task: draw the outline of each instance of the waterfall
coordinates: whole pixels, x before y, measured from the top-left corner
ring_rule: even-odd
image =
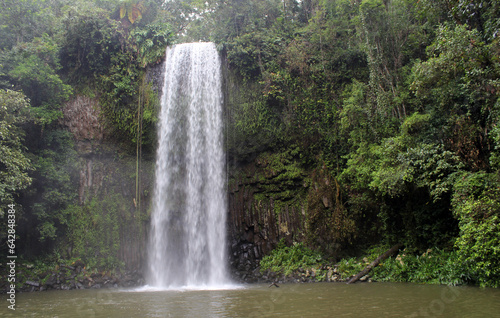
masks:
[[[225,185],[225,158],[223,146],[223,129],[221,68],[219,56],[213,43],[186,43],[167,48],[164,81],[159,120],[154,195],[153,199],[149,248],[149,271],[147,275],[147,285],[162,288],[197,287],[210,287],[227,283],[226,274],[226,258],[225,227],[227,207]]]

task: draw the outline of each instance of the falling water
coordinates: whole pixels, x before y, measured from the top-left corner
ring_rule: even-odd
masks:
[[[225,246],[225,215],[226,211],[225,190],[225,159],[223,149],[221,71],[219,56],[213,43],[187,43],[168,48],[165,66],[164,84],[158,132],[159,143],[156,161],[156,178],[151,225],[151,233],[149,247],[149,262],[148,285],[161,288],[204,287],[218,286],[226,283]]]

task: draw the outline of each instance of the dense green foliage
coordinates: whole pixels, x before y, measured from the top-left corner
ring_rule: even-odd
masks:
[[[20,126],[26,123],[30,118],[28,103],[25,96],[21,93],[8,90],[0,90],[0,194],[0,216],[3,217],[8,205],[13,203],[15,194],[20,190],[25,189],[32,181],[28,173],[32,168],[32,164],[27,155],[23,145],[24,137],[24,133]]]
[[[0,107],[1,151],[12,156],[1,156],[0,197],[2,205],[13,200],[22,204],[24,216],[36,231],[25,229],[24,236],[46,248],[56,248],[56,238],[69,238],[74,252],[101,266],[118,266],[117,259],[97,260],[106,253],[116,254],[117,214],[128,210],[116,202],[136,199],[121,193],[106,201],[103,197],[80,201],[76,188],[83,159],[77,155],[72,137],[59,125],[65,103],[78,95],[98,100],[108,136],[139,157],[144,145],[147,152],[153,149],[156,114],[156,95],[145,79],[146,68],[159,62],[167,45],[176,41],[214,41],[224,57],[226,81],[227,147],[231,161],[240,164],[256,162],[264,180],[255,200],[274,200],[277,214],[285,204],[303,208],[306,231],[297,246],[321,251],[326,258],[337,258],[373,245],[401,242],[406,246],[405,268],[397,268],[399,260],[389,259],[384,266],[402,277],[379,270],[375,275],[410,281],[428,280],[455,284],[472,282],[487,286],[499,286],[500,162],[500,5],[496,1],[420,0],[234,0],[146,1],[28,0],[2,2],[0,13]],[[438,268],[440,262],[426,263],[441,258],[443,275],[433,276],[424,268]],[[274,258],[294,253],[281,246]],[[103,249],[93,260],[87,249]],[[109,233],[95,225],[98,221],[108,225]],[[436,251],[433,258],[421,256],[429,249]],[[136,175],[131,171],[125,180],[133,180],[140,169],[137,163]],[[88,235],[79,229],[92,227]]]
[[[117,258],[119,246],[119,214],[120,202],[125,202],[115,195],[104,201],[95,199],[85,206],[80,206],[76,205],[70,206],[66,209],[67,216],[65,222],[71,231],[68,235],[69,242],[68,247],[71,251],[71,255],[79,256],[89,268],[118,268],[122,267]]]
[[[141,229],[132,229],[130,223],[142,228],[141,222],[127,222],[119,218],[130,208],[118,202],[133,202],[132,198],[124,200],[121,195],[105,197],[83,192],[87,187],[116,186],[115,180],[102,179],[101,184],[92,185],[92,162],[102,160],[103,152],[80,152],[82,142],[98,143],[102,140],[79,140],[63,125],[65,106],[82,96],[92,99],[99,107],[100,114],[98,120],[105,129],[104,135],[119,143],[128,151],[127,158],[132,158],[132,149],[137,149],[137,161],[141,160],[142,148],[151,149],[154,142],[154,126],[157,108],[157,96],[145,79],[147,68],[161,62],[166,47],[174,36],[167,12],[161,8],[161,1],[126,2],[115,0],[107,1],[28,0],[24,1],[3,1],[0,7],[0,108],[1,149],[0,199],[2,213],[7,204],[17,203],[17,234],[23,238],[17,245],[17,252],[28,258],[35,256],[40,257],[54,253],[64,258],[80,257],[89,265],[104,268],[118,267],[118,249],[123,237],[119,237],[119,231],[135,231],[139,237]],[[115,179],[127,179],[132,188],[141,181],[131,171],[116,172]],[[84,126],[90,124],[79,118],[73,118]],[[96,164],[95,170],[104,168]]]
[[[225,53],[232,76],[230,80],[229,154],[241,160],[252,159],[255,153],[273,150],[278,158],[298,149],[299,154],[289,164],[308,176],[308,184],[314,187],[307,204],[308,244],[331,256],[337,256],[339,251],[376,243],[404,242],[408,254],[415,258],[430,248],[443,248],[453,259],[442,263],[452,264],[459,256],[464,268],[450,270],[453,274],[470,273],[471,279],[445,280],[450,283],[477,282],[486,286],[498,286],[498,245],[498,184],[491,181],[477,193],[471,193],[473,184],[497,179],[498,171],[499,44],[498,33],[500,6],[493,2],[382,0],[346,1],[237,1],[213,2],[215,10],[204,17],[208,25],[215,25],[204,33],[193,23],[191,36],[216,41]],[[315,179],[336,185],[326,195],[326,187]],[[259,193],[256,199],[275,196]],[[303,189],[289,190],[299,195]],[[320,200],[335,202],[329,206]]]
[[[77,156],[71,136],[71,134],[63,130],[55,130],[47,133],[43,139],[44,148],[37,152],[35,165],[36,169],[34,176],[33,188],[27,195],[31,204],[31,211],[36,217],[39,223],[36,227],[40,236],[39,241],[50,241],[55,240],[63,235],[66,229],[62,226],[65,224],[67,216],[64,210],[68,204],[76,200],[77,176]],[[53,210],[59,212],[54,214]]]
[[[373,281],[388,281],[421,283],[454,285],[459,285],[475,283],[477,278],[475,274],[470,268],[460,261],[460,255],[455,251],[448,252],[438,249],[430,249],[421,254],[408,254],[404,251],[400,252],[396,257],[390,258],[381,263],[371,271],[369,275]],[[344,259],[339,262],[338,267],[343,279],[347,279],[359,272],[384,251],[384,248],[376,247],[371,250],[366,257],[361,260],[354,258]]]
[[[321,254],[310,249],[301,243],[297,243],[289,247],[286,246],[282,240],[278,245],[271,253],[271,254],[264,257],[261,262],[261,271],[269,269],[275,272],[287,275],[301,268],[307,268],[318,264],[322,259]]]
[[[473,173],[465,172],[455,185],[455,189],[452,200],[454,214],[459,221],[460,234],[455,244],[460,256],[460,261],[467,265],[475,274],[480,284],[487,286],[500,287],[500,272],[497,264],[500,262],[500,187],[499,189],[500,179],[498,173],[489,173],[483,172]]]

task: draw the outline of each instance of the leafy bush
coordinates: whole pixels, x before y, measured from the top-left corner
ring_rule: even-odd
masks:
[[[467,284],[473,280],[473,276],[468,267],[459,261],[460,255],[455,251],[448,252],[438,249],[433,250],[429,249],[425,253],[418,255],[402,253],[392,258],[386,260],[373,270],[372,274],[372,278],[377,281],[387,281],[406,282],[436,284],[459,285]]]
[[[295,243],[289,247],[286,246],[283,240],[281,240],[277,247],[268,255],[263,258],[260,263],[261,271],[269,269],[275,272],[288,275],[300,268],[304,268],[313,266],[319,264],[322,260],[321,254],[309,248],[302,243]]]
[[[484,172],[478,172],[476,173],[464,173],[455,186],[452,200],[453,210],[455,215],[459,221],[460,234],[455,243],[461,256],[459,261],[463,262],[476,272],[478,282],[481,286],[500,287],[500,269],[498,265],[500,261],[500,190],[499,186],[500,178],[498,174],[491,174]]]
[[[338,265],[338,269],[343,280],[347,279],[354,275],[355,275],[361,271],[366,265],[364,262],[360,261],[353,257],[354,258],[343,259],[336,265]]]
[[[447,251],[439,249],[429,249],[425,252],[421,254],[410,254],[406,249],[395,257],[386,259],[373,269],[369,274],[374,281],[389,282],[405,282],[435,284],[460,285],[471,283],[475,281],[475,274],[467,265],[460,261],[460,256],[458,251]],[[347,279],[361,271],[388,248],[385,246],[378,246],[366,252],[368,255],[361,260],[354,258],[343,259],[338,264],[338,269],[342,279]]]

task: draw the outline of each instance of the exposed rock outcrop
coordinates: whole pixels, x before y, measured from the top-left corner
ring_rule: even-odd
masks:
[[[61,121],[74,136],[77,141],[86,140],[94,140],[99,141],[104,138],[104,126],[101,121],[101,109],[97,98],[92,98],[81,95],[76,95],[73,99],[66,103],[65,107],[63,109],[63,117]]]

